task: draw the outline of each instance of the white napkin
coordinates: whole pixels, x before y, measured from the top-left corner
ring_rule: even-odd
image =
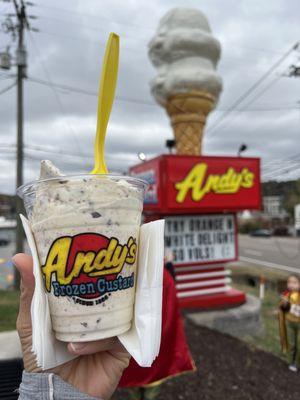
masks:
[[[119,340],[140,366],[149,367],[157,356],[159,352],[161,336],[162,308],[162,291],[163,269],[164,245],[164,220],[160,220],[142,225],[140,231],[138,261],[138,271],[136,289],[134,315],[134,319],[131,330],[119,336]]]
[[[141,367],[150,367],[159,352],[161,336],[162,286],[163,274],[164,239],[164,220],[160,220],[141,225],[138,254],[138,272],[137,277],[133,324],[129,331],[119,336],[119,339],[123,345]],[[38,255],[33,234],[29,222],[24,216],[20,215],[33,259],[33,271],[35,279],[35,289],[31,306],[32,334],[32,350],[36,355],[38,366],[45,370],[58,366],[76,357],[70,354],[67,349],[67,344],[56,339],[52,330],[48,299],[44,289]]]

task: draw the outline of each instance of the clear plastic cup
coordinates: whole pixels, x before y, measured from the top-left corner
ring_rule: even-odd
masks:
[[[135,290],[137,251],[144,195],[147,183],[138,179],[124,176],[87,174],[89,175],[63,176],[35,181],[20,187],[16,193],[22,197],[34,236],[49,304],[53,330],[57,339],[64,341],[87,341],[111,337],[125,332],[130,329],[133,316],[133,309]]]

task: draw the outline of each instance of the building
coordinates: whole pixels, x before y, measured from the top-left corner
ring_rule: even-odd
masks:
[[[263,199],[263,212],[264,216],[277,219],[284,220],[288,215],[288,214],[283,208],[283,200],[282,196],[278,196],[273,195],[275,196],[264,196]]]
[[[3,217],[10,219],[15,217],[15,204],[14,196],[4,194],[0,194],[0,216]]]

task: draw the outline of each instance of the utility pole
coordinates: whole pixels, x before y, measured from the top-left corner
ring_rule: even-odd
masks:
[[[32,2],[24,0],[2,0],[13,4],[15,11],[13,14],[6,14],[6,20],[2,24],[2,28],[5,33],[11,34],[13,41],[17,40],[17,46],[15,59],[17,68],[17,116],[17,134],[16,143],[17,147],[16,156],[16,188],[23,184],[23,172],[24,168],[23,163],[23,118],[23,81],[26,76],[27,61],[26,52],[24,44],[24,35],[25,29],[35,31],[39,29],[31,28],[29,23],[29,19],[36,19],[36,17],[32,15],[27,16],[26,11],[26,7],[35,5]],[[15,196],[16,218],[17,224],[16,229],[15,252],[18,253],[23,252],[24,247],[23,242],[24,237],[23,230],[19,214],[23,212],[23,204],[21,199],[17,196]],[[11,58],[8,47],[5,53],[0,53],[0,68],[8,70],[11,68]],[[20,278],[18,271],[15,268],[14,279],[15,288],[19,288]]]
[[[17,160],[16,171],[16,188],[23,184],[23,80],[26,75],[26,51],[24,47],[24,31],[25,27],[29,28],[29,26],[26,15],[26,9],[23,0],[20,0],[20,6],[17,2],[17,0],[13,0],[14,5],[18,22],[17,28],[18,36],[18,43],[16,53],[17,77],[17,152],[16,156]],[[16,253],[23,252],[24,248],[23,243],[24,240],[23,229],[19,214],[22,213],[23,207],[22,200],[16,195],[16,218],[17,222],[16,233]],[[15,286],[19,288],[20,279],[18,271],[15,268]]]
[[[18,45],[16,53],[17,73],[17,148],[16,187],[23,185],[23,80],[25,76],[26,60],[26,53],[24,47],[24,29],[26,21],[26,15],[24,2],[22,0],[20,8],[15,0],[14,3],[18,20]],[[16,253],[23,252],[23,231],[19,215],[22,211],[22,200],[16,195],[16,217],[17,221],[16,234]],[[15,270],[15,285],[19,285],[19,274]]]
[[[33,3],[21,0],[12,0],[15,11],[13,14],[6,14],[7,18],[3,25],[4,28],[4,32],[12,34],[13,41],[17,38],[17,46],[15,59],[17,68],[17,116],[16,114],[17,119],[16,158],[16,188],[23,184],[23,122],[24,118],[23,111],[23,81],[26,76],[26,52],[24,44],[24,33],[25,29],[30,29],[28,18],[26,12],[26,5],[31,6]],[[17,196],[15,196],[16,218],[17,224],[16,229],[15,252],[18,253],[23,252],[24,247],[23,242],[24,237],[23,230],[19,214],[23,212],[23,204],[21,199]],[[19,288],[20,279],[18,271],[15,269],[14,276],[15,278],[14,283],[16,288]],[[2,68],[10,69],[11,64],[7,62]],[[15,23],[12,18],[17,18]],[[10,0],[5,0],[6,2],[10,2]],[[29,18],[34,18],[33,16],[29,16]]]

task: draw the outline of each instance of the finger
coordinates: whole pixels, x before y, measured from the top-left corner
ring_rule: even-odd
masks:
[[[31,352],[32,345],[31,309],[31,304],[35,283],[33,273],[33,266],[32,257],[26,254],[21,253],[16,255],[11,259],[19,271],[21,276],[21,281],[20,290],[21,288],[20,299],[19,312],[17,320],[17,328],[21,343],[23,355],[24,369],[29,372],[38,372],[39,370],[36,364],[36,356]]]
[[[33,283],[34,285],[33,268],[33,261],[31,256],[27,254],[22,253],[18,253],[12,257],[12,261],[19,271],[21,275],[22,279],[23,279],[27,286],[32,286]]]
[[[96,341],[86,342],[73,342],[68,344],[68,349],[70,353],[78,355],[85,355],[92,354],[104,351],[110,351],[114,349],[118,343],[119,342],[117,338],[113,337],[114,338],[110,338]]]
[[[31,313],[30,315],[31,302],[34,290],[35,283],[33,273],[33,268],[32,257],[26,254],[18,253],[11,259],[19,271],[21,276],[21,280],[20,291],[21,289],[20,298],[20,302],[18,320],[18,330],[20,325],[26,327],[31,326]]]

